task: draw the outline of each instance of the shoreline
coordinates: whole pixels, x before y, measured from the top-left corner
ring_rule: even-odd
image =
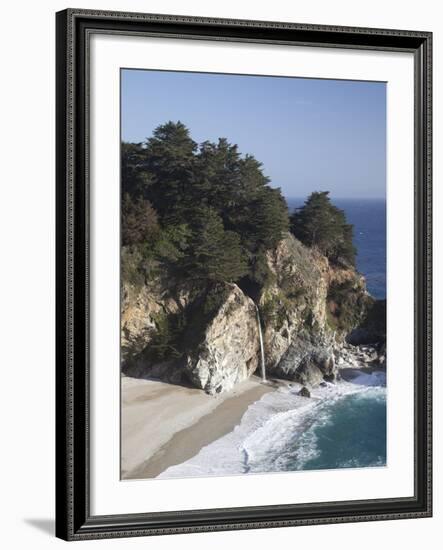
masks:
[[[201,390],[174,385],[155,380],[147,380],[131,378],[124,376],[122,380],[121,447],[121,480],[128,480],[154,478],[169,467],[183,462],[195,455],[205,446],[233,430],[239,423],[249,405],[259,400],[264,394],[276,390],[273,384],[264,385],[256,375],[237,385],[230,391],[218,396],[209,396]]]
[[[259,400],[266,394],[283,385],[300,386],[298,383],[274,379],[265,384],[256,375],[238,384],[228,392],[213,397],[198,389],[171,384],[158,380],[137,379],[123,376],[121,392],[122,401],[121,418],[121,480],[153,479],[169,468],[187,461],[199,453],[201,449],[233,431],[240,423],[248,407]],[[339,368],[343,382],[352,382],[360,375],[387,371],[383,368],[370,366],[358,367]]]
[[[158,475],[158,479],[174,479],[271,473],[295,471],[379,466],[385,463],[386,450],[376,437],[363,452],[361,438],[372,431],[379,432],[380,425],[374,420],[373,411],[380,410],[379,399],[384,399],[386,390],[383,380],[377,380],[367,373],[362,372],[352,382],[343,380],[314,387],[310,398],[301,396],[296,385],[287,385],[287,390],[277,391],[265,395],[250,406],[235,429],[202,448],[198,454],[179,464],[171,466]],[[352,421],[344,425],[342,415],[343,406],[347,411],[352,410]],[[324,460],[313,467],[305,467],[311,460]],[[370,395],[360,402],[359,395]],[[368,407],[371,412],[362,419]],[[360,403],[355,409],[354,400]],[[334,449],[336,438],[339,446]],[[375,395],[365,393],[375,391]],[[325,429],[330,431],[324,436]]]

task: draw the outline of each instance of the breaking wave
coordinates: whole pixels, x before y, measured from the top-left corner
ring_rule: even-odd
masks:
[[[325,385],[312,391],[310,400],[297,395],[298,389],[287,387],[266,394],[248,408],[240,423],[233,431],[203,448],[196,456],[181,464],[168,468],[158,477],[168,478],[296,471],[301,470],[367,467],[378,467],[386,465],[386,378],[383,372],[368,374],[360,373],[353,381]]]

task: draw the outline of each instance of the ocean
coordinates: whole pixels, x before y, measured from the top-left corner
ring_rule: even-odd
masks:
[[[239,425],[230,433],[201,449],[198,454],[186,462],[169,468],[160,474],[159,478],[191,477],[314,470],[374,467],[386,466],[386,377],[383,372],[369,374],[362,373],[350,382],[343,381],[313,389],[310,400],[297,395],[298,389],[285,387],[267,394],[248,408]],[[383,200],[348,200],[333,201],[339,208],[344,209],[348,222],[354,224],[354,243],[357,249],[357,269],[365,275],[369,292],[377,299],[386,299],[386,206]],[[303,205],[303,200],[288,199],[290,209]]]
[[[249,406],[240,423],[233,431],[202,448],[198,454],[184,463],[172,466],[160,474],[158,478],[174,478],[269,473],[296,471],[372,467],[382,467],[386,465],[386,379],[384,373],[361,374],[351,382],[330,383],[312,390],[310,399],[299,396],[297,389],[286,387],[264,395],[260,400]]]

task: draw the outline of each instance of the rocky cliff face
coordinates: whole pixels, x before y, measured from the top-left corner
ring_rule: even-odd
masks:
[[[237,383],[251,375],[259,365],[259,334],[254,301],[238,286],[232,283],[202,284],[159,279],[137,290],[127,286],[123,287],[122,306],[122,368],[127,373],[136,376],[158,377],[176,383],[188,383],[211,394],[231,389]],[[352,269],[330,265],[325,257],[313,250],[307,248],[289,234],[273,250],[268,252],[266,260],[270,276],[267,283],[254,298],[259,307],[263,331],[267,373],[272,376],[289,379],[313,386],[336,378],[338,350],[343,347],[346,337],[361,325],[372,299],[366,291],[364,278]]]
[[[359,324],[365,313],[366,303],[370,298],[366,291],[364,278],[351,268],[331,266],[326,258],[314,250],[306,248],[290,234],[281,241],[275,250],[268,253],[268,265],[272,274],[272,282],[263,291],[260,297],[260,307],[263,312],[265,328],[265,347],[268,371],[278,377],[294,380],[304,384],[316,385],[324,380],[334,380],[337,375],[335,356],[337,348],[341,346],[349,329]],[[346,301],[347,309],[343,307]],[[340,307],[336,301],[340,301]]]

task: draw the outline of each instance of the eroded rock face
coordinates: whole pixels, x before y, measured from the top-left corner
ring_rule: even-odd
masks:
[[[123,365],[130,357],[134,357],[144,350],[158,330],[158,320],[161,316],[175,314],[184,309],[200,291],[198,286],[189,282],[177,285],[170,281],[164,281],[157,279],[138,289],[125,283],[122,288],[121,301],[121,350]]]
[[[255,305],[251,298],[234,283],[201,283],[190,281],[173,281],[166,279],[152,281],[136,291],[129,287],[122,288],[122,369],[130,375],[157,378],[174,383],[189,383],[211,394],[227,391],[256,371],[260,361],[259,333]],[[367,294],[364,280],[354,269],[331,266],[326,258],[316,251],[306,247],[289,233],[266,257],[271,279],[255,298],[262,321],[267,375],[292,380],[311,387],[337,378],[337,365],[342,361],[341,352],[348,329],[342,323],[347,320],[352,324],[354,320],[333,317],[345,309],[346,304],[340,303],[343,293],[349,292],[354,301],[348,309],[353,314],[355,310],[354,303],[363,308]],[[167,351],[160,355],[151,352],[162,347]],[[169,334],[174,335],[171,342],[165,337]]]
[[[332,333],[327,324],[327,299],[331,276],[329,264],[326,258],[315,251],[307,248],[290,234],[278,244],[274,251],[267,252],[268,267],[274,277],[260,297],[260,308],[263,313],[265,330],[265,350],[267,370],[272,375],[312,386],[316,386],[323,381],[325,375],[334,379],[334,360],[332,352]]]
[[[206,328],[201,341],[195,349],[187,355],[184,367],[189,378],[193,384],[210,394],[214,394],[231,389],[235,384],[247,378],[256,370],[259,363],[259,337],[255,306],[253,301],[243,293],[236,284],[227,285],[228,292],[224,302]]]
[[[267,259],[268,267],[272,275],[272,280],[262,292],[259,300],[259,304],[265,329],[264,334],[265,350],[267,366],[271,370],[276,367],[298,334],[305,328],[309,331],[315,327],[322,327],[325,323],[326,313],[325,306],[328,287],[326,276],[328,266],[326,258],[319,255],[304,246],[296,239],[289,234],[278,245],[276,249],[267,253]]]

